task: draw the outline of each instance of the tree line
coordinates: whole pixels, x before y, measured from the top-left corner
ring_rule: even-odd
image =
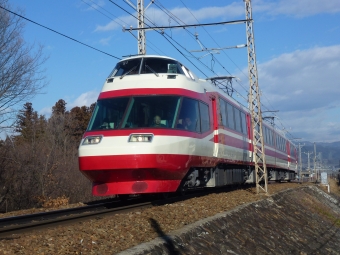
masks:
[[[61,99],[52,107],[52,115],[48,118],[39,114],[33,108],[32,103],[26,102],[19,111],[14,125],[15,135],[7,136],[5,140],[0,140],[0,211],[6,211],[17,210],[35,207],[39,207],[53,199],[65,199],[70,203],[89,200],[91,199],[91,182],[84,177],[78,170],[78,148],[80,141],[89,121],[94,108],[95,103],[90,106],[75,107],[68,111],[66,109],[66,102]]]
[[[9,0],[0,0],[0,133],[2,134],[6,131],[15,134],[4,138],[0,139],[0,211],[9,211],[41,206],[50,204],[54,201],[73,202],[82,201],[91,199],[91,183],[78,170],[78,163],[77,150],[82,136],[86,128],[95,104],[89,106],[75,107],[68,111],[66,109],[66,102],[61,99],[52,107],[52,115],[48,118],[39,114],[34,109],[30,101],[46,87],[47,83],[45,75],[45,64],[48,59],[43,53],[44,46],[27,43],[23,37],[25,20],[21,17],[25,16],[22,9],[12,7]]]

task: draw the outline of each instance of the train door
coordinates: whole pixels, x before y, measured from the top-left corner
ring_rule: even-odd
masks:
[[[278,147],[277,136],[275,132],[273,132],[273,139],[274,153],[274,157],[275,157],[274,161],[274,165],[277,167],[278,162],[277,157],[278,159]]]
[[[290,148],[290,144],[288,140],[286,140],[286,144],[287,158],[287,168],[290,169],[291,165],[291,157],[292,157]]]
[[[253,137],[253,132],[252,127],[251,118],[250,114],[248,114],[246,115],[247,125],[248,140],[249,146],[248,144],[249,157],[249,161],[252,162],[253,162],[253,145],[252,141]]]
[[[218,141],[219,143],[218,135],[219,137],[218,130],[218,120],[217,105],[216,98],[214,97],[211,98],[212,102],[213,120],[213,132],[214,138],[213,136],[214,146],[213,155],[214,157],[218,157],[219,145]]]

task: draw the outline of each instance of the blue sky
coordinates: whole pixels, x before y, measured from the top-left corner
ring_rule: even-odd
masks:
[[[262,107],[263,111],[273,110],[279,112],[263,115],[270,116],[276,115],[275,122],[277,128],[287,130],[291,136],[314,142],[340,141],[340,0],[335,0],[252,0],[256,51]],[[60,99],[65,99],[68,109],[77,106],[88,105],[95,102],[105,79],[116,63],[116,59],[86,47],[34,24],[26,22],[24,38],[30,43],[44,44],[44,52],[49,58],[45,65],[47,79],[49,83],[42,94],[35,97],[32,101],[34,109],[41,114],[50,115],[51,107]],[[137,27],[137,20],[108,0],[61,0],[57,1],[35,0],[8,0],[12,11],[23,10],[25,17],[105,52],[120,58],[124,56],[137,53],[137,41],[129,32],[122,32],[122,25]],[[217,48],[246,44],[245,24],[229,25],[180,29],[165,30],[176,48],[157,32],[151,31],[146,33],[148,54],[166,55],[177,59],[202,78],[218,75],[233,75],[239,77],[240,81],[233,84],[235,90],[234,97],[244,105],[249,86],[247,74],[247,48],[225,50],[215,54],[202,57],[205,53],[189,53],[200,48],[193,35],[197,32],[199,41],[207,48]],[[147,19],[158,25],[178,25],[174,19],[170,19],[164,11],[163,7],[181,21],[187,24],[218,22],[245,19],[244,1],[240,0],[229,1],[205,0],[157,0],[146,10]],[[136,13],[124,0],[115,0],[114,2],[131,13]],[[200,57],[201,63],[192,56]],[[149,4],[150,0],[145,0],[145,5]],[[131,0],[135,5],[138,0]]]

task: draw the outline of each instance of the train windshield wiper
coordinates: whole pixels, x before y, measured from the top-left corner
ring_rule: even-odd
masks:
[[[146,69],[147,68],[152,72],[158,77],[159,77],[159,74],[150,67],[151,66],[145,65]]]
[[[136,66],[135,66],[132,68],[120,77],[120,79],[124,78],[124,77],[133,71],[138,67]]]

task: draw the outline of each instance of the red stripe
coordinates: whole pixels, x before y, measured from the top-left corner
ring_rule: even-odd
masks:
[[[240,149],[242,149],[247,150],[249,145],[248,140],[245,136],[243,141],[241,139],[226,135],[227,134],[218,134],[218,143],[229,146],[234,147]]]
[[[175,136],[193,138],[202,139],[210,135],[211,135],[212,131],[210,130],[206,132],[202,133],[198,133],[180,129],[156,128],[143,128],[139,129],[126,129],[108,130],[86,131],[82,138],[89,136],[101,135],[105,137],[126,136],[128,137],[132,134],[141,134],[145,133],[148,134],[152,134],[162,136]]]
[[[198,93],[190,90],[177,88],[134,88],[132,89],[124,89],[116,90],[101,92],[98,99],[111,98],[115,97],[143,95],[180,95],[198,99],[207,102],[205,103],[209,103],[209,93]]]

